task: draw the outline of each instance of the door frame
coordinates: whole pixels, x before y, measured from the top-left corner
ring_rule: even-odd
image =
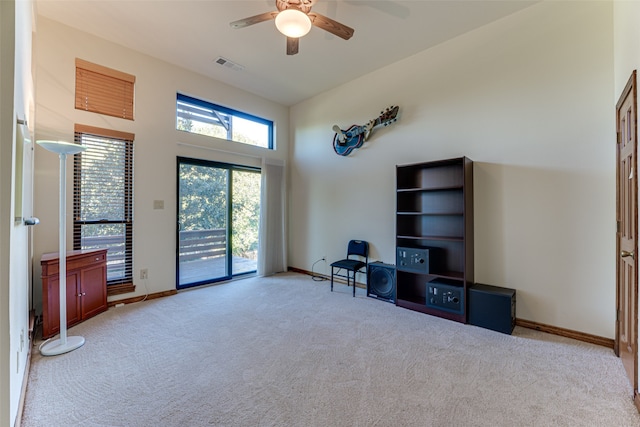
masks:
[[[261,167],[255,167],[189,157],[177,156],[176,167],[176,262],[176,280],[175,278],[176,289],[180,290],[220,282],[228,281],[243,276],[255,274],[257,271],[251,271],[239,273],[234,273],[233,268],[233,241],[232,237],[233,231],[233,172],[249,172],[261,174]],[[226,210],[227,222],[225,239],[227,256],[226,263],[226,275],[201,281],[180,285],[180,231],[181,227],[179,219],[180,213],[180,179],[181,181],[180,168],[181,164],[186,164],[209,167],[213,168],[224,169],[228,171],[227,190],[227,203]]]

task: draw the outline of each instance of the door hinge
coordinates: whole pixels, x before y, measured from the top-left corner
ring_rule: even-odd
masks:
[[[618,308],[616,311],[616,322],[619,322],[620,320],[620,311]]]
[[[616,233],[620,233],[621,225],[621,221],[617,220],[619,221],[616,221]]]
[[[621,142],[621,134],[618,130],[618,132],[616,132],[616,144],[620,144]]]

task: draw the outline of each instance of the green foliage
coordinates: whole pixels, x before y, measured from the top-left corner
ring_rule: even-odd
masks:
[[[178,117],[177,130],[187,131],[187,132],[199,134],[207,136],[215,137],[223,139],[227,139],[227,132],[223,126],[213,125],[209,123],[205,123],[189,119],[185,119],[181,117]]]
[[[221,125],[215,125],[211,123],[207,123],[182,117],[177,117],[177,130],[223,139],[229,140],[240,143],[256,146],[266,147],[268,142],[267,133],[268,128],[266,126],[257,124],[246,120],[241,121],[235,117],[232,121],[232,125],[236,122],[240,122],[240,126],[232,126],[233,131],[229,132]],[[263,132],[259,133],[260,137],[257,140],[256,131],[251,132],[254,137],[250,136],[250,131],[256,127],[260,128]]]
[[[260,212],[260,174],[254,172],[238,171],[233,171],[233,216],[232,237],[233,255],[251,259],[257,259],[259,222]]]
[[[179,219],[182,231],[200,230],[226,228],[227,224],[227,192],[228,170],[188,164],[180,164],[180,208]]]
[[[242,171],[187,164],[180,164],[180,208],[179,219],[182,231],[224,229],[228,225],[227,208],[228,183],[231,175],[233,176],[232,203],[232,251],[233,255],[252,259],[256,258],[258,246],[258,235],[260,204],[260,174],[255,172]]]

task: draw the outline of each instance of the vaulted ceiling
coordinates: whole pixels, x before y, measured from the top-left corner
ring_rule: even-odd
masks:
[[[272,20],[240,29],[231,28],[230,22],[277,9],[274,0],[237,0],[231,1],[209,0],[70,0],[36,0],[36,12],[42,16],[248,91],[287,106],[292,105],[361,76],[528,7],[536,1],[514,0],[489,1],[481,0],[416,0],[410,1],[316,0],[311,10],[353,28],[355,32],[351,40],[344,40],[316,27],[299,41],[299,54],[286,56],[286,38],[278,32]],[[220,56],[241,66],[218,65],[215,60]],[[395,85],[393,75],[379,85]]]

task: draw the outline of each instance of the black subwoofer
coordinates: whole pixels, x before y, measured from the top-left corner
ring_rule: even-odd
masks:
[[[511,334],[515,326],[516,318],[516,290],[512,289],[476,283],[468,289],[468,323],[474,325],[500,332],[507,334]]]
[[[394,303],[396,299],[396,273],[395,266],[378,262],[369,264],[368,270],[367,291],[367,296]]]

